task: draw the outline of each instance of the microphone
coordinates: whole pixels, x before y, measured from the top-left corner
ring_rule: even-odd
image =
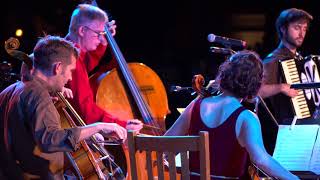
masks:
[[[231,49],[226,48],[214,47],[210,47],[210,51],[213,53],[215,53],[225,55],[231,55],[237,53]]]
[[[207,38],[208,41],[212,43],[215,42],[223,45],[229,48],[233,47],[237,47],[243,49],[245,48],[247,43],[246,42],[241,40],[235,39],[219,36],[217,36],[213,34],[209,34]]]
[[[193,91],[193,88],[191,87],[187,87],[175,86],[171,86],[170,88],[170,92],[174,92],[187,91]]]

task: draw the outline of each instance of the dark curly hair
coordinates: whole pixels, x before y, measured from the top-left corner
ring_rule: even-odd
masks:
[[[219,72],[216,81],[219,82],[220,88],[222,91],[227,90],[235,96],[239,98],[245,98],[249,96],[254,96],[257,94],[262,82],[263,74],[263,66],[259,55],[252,51],[244,50],[245,51],[240,51],[233,55],[225,62],[219,67]]]

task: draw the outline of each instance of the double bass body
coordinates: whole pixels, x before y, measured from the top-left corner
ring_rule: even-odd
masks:
[[[118,68],[104,74],[99,78],[97,83],[98,85],[96,96],[96,101],[98,105],[112,115],[121,119],[131,119],[136,118],[142,120],[144,124],[148,125],[149,129],[144,129],[140,132],[147,134],[154,135],[163,135],[165,128],[165,118],[169,111],[167,96],[164,86],[156,73],[150,68],[140,63],[131,63],[127,64],[120,50],[107,26],[105,28],[106,34],[106,38],[113,54],[118,64]],[[147,179],[145,153],[138,153],[139,162],[136,162],[138,167],[140,167],[138,174],[139,179]],[[127,147],[123,146],[126,158],[128,177],[130,180],[130,166],[129,155]]]
[[[127,85],[123,79],[123,75],[118,69],[114,69],[109,72],[102,75],[98,79],[98,84],[99,84],[96,95],[96,102],[100,107],[104,109],[109,113],[121,119],[132,119],[134,118],[143,119],[145,124],[160,127],[161,131],[150,128],[145,128],[140,131],[143,133],[153,135],[163,135],[165,128],[165,118],[169,111],[166,91],[162,82],[156,73],[149,67],[141,63],[128,63],[128,68],[132,74],[144,103],[147,107],[148,112],[140,113],[139,108],[133,97]],[[137,167],[141,167],[138,170],[138,175],[139,179],[147,179],[145,153],[138,153],[139,159]],[[126,162],[128,174],[127,179],[130,179],[130,164],[129,155],[127,147],[123,145],[123,150],[126,157]],[[145,114],[147,117],[142,118],[141,114]],[[147,116],[151,114],[151,117]]]
[[[108,112],[112,114],[121,119],[131,119],[136,118],[141,119],[138,105],[137,105],[128,89],[128,85],[124,81],[121,73],[118,69],[114,69],[109,72],[105,74],[100,77],[99,86],[97,90],[96,99],[97,104]],[[128,66],[133,76],[144,102],[147,105],[147,109],[152,116],[152,120],[157,122],[143,122],[146,123],[157,123],[164,131],[165,127],[165,122],[164,122],[169,110],[168,106],[167,95],[164,86],[162,82],[156,73],[152,69],[145,65],[141,63],[129,63]],[[141,131],[145,133],[144,130]]]

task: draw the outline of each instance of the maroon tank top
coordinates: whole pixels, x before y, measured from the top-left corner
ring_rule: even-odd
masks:
[[[241,146],[238,142],[235,131],[236,122],[240,113],[246,108],[242,106],[237,109],[229,116],[227,120],[217,127],[215,128],[210,128],[205,125],[201,119],[200,114],[200,105],[203,99],[198,99],[195,103],[194,107],[192,111],[191,121],[189,131],[189,135],[198,135],[200,131],[208,131],[209,135],[210,162],[210,175],[233,177],[239,177],[239,179],[250,179],[247,172],[249,161],[248,154],[245,148],[241,147]],[[200,171],[199,153],[195,152],[190,152],[190,170],[193,172],[199,173]],[[191,179],[197,179],[200,177],[191,177]]]

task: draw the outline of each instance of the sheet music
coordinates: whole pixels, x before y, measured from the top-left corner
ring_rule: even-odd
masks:
[[[177,167],[181,167],[181,155],[179,152],[175,157],[176,168]]]
[[[184,112],[185,108],[177,108],[177,111],[181,114]]]
[[[311,171],[315,172],[316,174],[320,174],[320,132],[318,132],[317,138],[313,149],[313,153],[310,161],[310,167]]]
[[[309,167],[312,153],[313,149],[316,139],[318,133],[319,125],[296,125],[292,130],[289,125],[280,125],[277,137],[276,145],[275,150],[273,156],[279,163],[287,169],[291,171],[312,171]]]

